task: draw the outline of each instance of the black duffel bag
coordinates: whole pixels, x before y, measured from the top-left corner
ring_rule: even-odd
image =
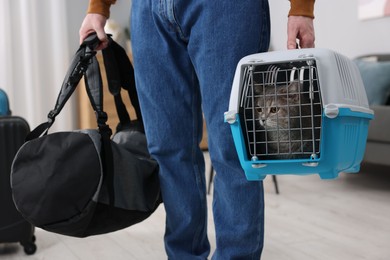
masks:
[[[116,231],[142,221],[151,215],[161,202],[157,163],[149,156],[136,92],[132,67],[123,48],[110,39],[111,44],[102,52],[110,91],[113,95],[120,120],[116,133],[111,139],[111,130],[106,123],[107,116],[103,109],[102,80],[94,49],[98,42],[96,35],[91,35],[82,44],[74,57],[63,84],[54,109],[48,115],[48,120],[34,129],[18,152],[13,162],[11,174],[11,184],[15,205],[22,215],[34,225],[45,230],[70,236],[83,237]],[[98,129],[48,133],[57,116],[75,89],[83,75],[87,91],[92,106],[96,114]],[[131,120],[123,103],[120,93],[121,88],[127,90],[137,114],[137,120]]]

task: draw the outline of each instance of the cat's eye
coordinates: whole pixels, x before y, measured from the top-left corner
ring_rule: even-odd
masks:
[[[261,107],[257,107],[256,110],[258,113],[262,113],[262,109],[263,110]]]
[[[270,113],[277,113],[279,110],[279,108],[277,107],[271,107],[270,109]]]

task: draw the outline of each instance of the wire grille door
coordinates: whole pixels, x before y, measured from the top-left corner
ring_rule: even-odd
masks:
[[[243,66],[242,88],[239,111],[247,149],[248,159],[253,161],[262,160],[307,159],[320,159],[322,113],[321,94],[315,60],[308,60],[274,64],[251,64]]]

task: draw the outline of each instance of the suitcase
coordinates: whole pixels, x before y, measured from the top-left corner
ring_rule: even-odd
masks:
[[[7,95],[4,90],[0,89],[0,116],[5,115],[10,115],[11,113],[11,112],[9,108],[9,103]]]
[[[28,123],[23,118],[15,116],[0,116],[0,210],[0,243],[4,243],[19,242],[24,248],[25,253],[29,255],[34,254],[36,250],[34,231],[35,227],[25,220],[17,210],[13,202],[10,184],[10,171],[13,159],[18,150],[23,143],[26,136],[30,131]]]

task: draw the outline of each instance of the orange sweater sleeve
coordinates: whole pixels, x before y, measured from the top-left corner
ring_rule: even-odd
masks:
[[[314,18],[314,4],[315,0],[290,0],[291,6],[288,16],[304,16]]]
[[[89,6],[87,12],[88,13],[97,13],[103,15],[108,18],[109,18],[110,12],[110,6],[113,4],[115,4],[116,0],[90,0],[89,2]]]

